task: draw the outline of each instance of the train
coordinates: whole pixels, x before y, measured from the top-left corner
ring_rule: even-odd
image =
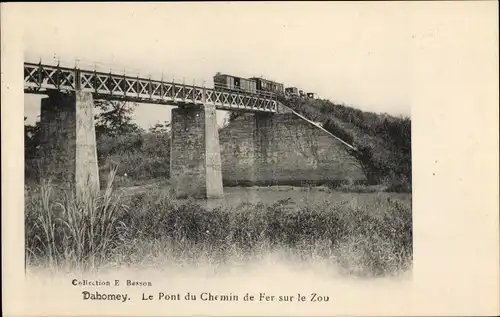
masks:
[[[218,72],[213,76],[214,85],[214,89],[218,91],[235,92],[246,94],[261,95],[267,97],[282,97],[289,98],[293,96],[304,98],[315,98],[315,94],[310,92],[306,94],[303,90],[299,90],[295,87],[289,87],[285,88],[283,83],[278,83],[278,82],[260,77],[245,78]]]
[[[232,92],[236,91],[236,92],[256,94],[257,92],[257,83],[255,80],[243,78],[221,73],[217,73],[213,78],[214,82],[214,86],[215,90],[221,91]]]

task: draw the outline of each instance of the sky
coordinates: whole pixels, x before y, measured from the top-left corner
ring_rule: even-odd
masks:
[[[411,5],[404,2],[386,3],[378,2],[269,2],[219,2],[213,3],[188,2],[184,3],[28,3],[22,17],[25,61],[60,62],[67,65],[96,68],[100,70],[123,70],[128,74],[170,79],[211,86],[213,75],[218,71],[244,77],[261,76],[315,93],[320,97],[349,105],[362,110],[409,116],[411,108],[411,50],[412,28]],[[144,127],[170,119],[171,106],[139,105],[133,118]],[[30,121],[34,121],[39,111],[39,96],[25,95],[25,112]],[[224,119],[221,111],[217,116],[220,124]]]

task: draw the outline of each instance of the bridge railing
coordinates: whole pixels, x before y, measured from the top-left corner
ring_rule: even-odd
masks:
[[[134,77],[123,74],[99,72],[95,70],[90,70],[32,63],[24,63],[24,84],[26,92],[35,93],[43,93],[48,90],[67,91],[80,90],[86,92],[91,92],[103,98],[114,99],[124,99],[144,103],[156,103],[186,105],[193,105],[214,104],[218,109],[229,110],[277,112],[277,100],[271,96],[230,91],[228,92],[215,89],[146,78]]]

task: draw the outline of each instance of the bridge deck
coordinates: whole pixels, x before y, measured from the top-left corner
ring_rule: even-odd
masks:
[[[221,110],[256,112],[277,112],[277,102],[275,98],[268,96],[219,91],[215,89],[162,81],[145,78],[127,76],[122,74],[106,73],[77,68],[70,68],[41,64],[30,63],[24,62],[24,92],[43,94],[50,90],[61,91],[71,91],[80,90],[86,92],[91,92],[101,98],[127,100],[142,103],[150,103],[174,105],[199,105],[210,104]]]

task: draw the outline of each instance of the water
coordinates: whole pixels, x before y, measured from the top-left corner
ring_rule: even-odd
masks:
[[[305,187],[281,186],[272,186],[270,187],[228,187],[224,188],[224,198],[220,199],[200,200],[208,208],[215,208],[221,206],[229,206],[236,207],[243,203],[250,203],[254,204],[258,203],[271,204],[275,203],[279,201],[286,202],[289,207],[294,208],[301,208],[308,205],[325,204],[340,202],[344,202],[360,204],[375,202],[381,199],[388,199],[386,198],[396,199],[409,204],[411,203],[411,195],[404,193],[356,193],[333,191],[325,187],[313,187],[309,188]]]

